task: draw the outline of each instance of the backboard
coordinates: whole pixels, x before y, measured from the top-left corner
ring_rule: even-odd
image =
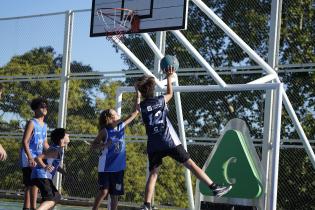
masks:
[[[188,0],[93,0],[92,5],[91,17],[90,34],[91,37],[100,36],[106,36],[111,35],[110,31],[104,29],[104,21],[107,24],[114,24],[112,18],[105,16],[101,18],[98,14],[99,9],[124,8],[133,10],[140,20],[139,30],[136,32],[139,33],[160,31],[173,30],[186,29],[187,25],[187,18]],[[133,31],[127,30],[123,33],[134,33]],[[121,19],[123,18],[123,14],[121,14]]]

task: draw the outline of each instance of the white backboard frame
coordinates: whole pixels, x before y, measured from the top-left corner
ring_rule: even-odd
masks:
[[[103,36],[112,35],[112,33],[105,32],[103,19],[102,21],[97,14],[98,9],[103,8],[125,8],[133,10],[139,15],[140,21],[140,25],[138,33],[154,32],[158,31],[177,30],[183,30],[187,28],[187,20],[188,4],[188,0],[93,0],[92,3],[90,33],[91,37]],[[129,34],[133,32],[127,31],[123,33]],[[106,21],[107,22],[111,22],[110,20]]]

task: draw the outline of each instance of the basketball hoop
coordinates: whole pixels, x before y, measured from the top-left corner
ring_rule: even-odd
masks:
[[[104,25],[104,31],[106,35],[106,38],[110,40],[114,39],[117,41],[122,39],[123,35],[130,32],[135,33],[139,31],[139,27],[140,21],[138,14],[137,16],[134,11],[129,9],[123,8],[99,8],[96,12],[96,14],[100,20]]]

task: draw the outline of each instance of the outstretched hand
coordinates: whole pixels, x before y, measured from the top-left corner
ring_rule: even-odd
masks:
[[[56,168],[54,166],[50,165],[46,165],[45,170],[49,172],[51,172]]]
[[[171,77],[174,73],[175,72],[175,68],[173,66],[169,66],[167,67],[169,68],[165,69],[166,75],[167,77]]]

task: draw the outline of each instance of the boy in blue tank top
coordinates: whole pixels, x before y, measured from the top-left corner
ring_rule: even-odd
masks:
[[[63,155],[63,148],[70,142],[69,137],[65,129],[61,128],[57,128],[51,132],[51,141],[53,144],[51,147],[35,158],[37,165],[32,171],[31,177],[34,185],[38,187],[41,193],[42,201],[40,205],[36,210],[45,210],[53,208],[57,204],[61,198],[61,196],[56,188],[53,184],[52,180],[57,171],[65,174],[65,171],[61,167],[61,162]]]
[[[145,191],[144,204],[141,208],[143,210],[152,210],[151,201],[153,196],[154,190],[158,175],[158,169],[161,164],[164,157],[168,156],[181,163],[193,173],[197,178],[206,183],[216,196],[222,196],[231,190],[231,186],[220,186],[214,183],[201,168],[196,165],[182,145],[172,125],[168,118],[168,112],[167,103],[173,96],[173,91],[171,79],[175,70],[172,66],[168,66],[166,70],[167,78],[167,90],[165,96],[155,96],[155,81],[153,77],[145,76],[140,77],[136,82],[135,86],[139,91],[144,99],[140,104],[140,108],[143,122],[144,122],[148,139],[147,146],[147,150],[149,162],[149,169],[150,173],[146,185]]]
[[[111,210],[116,210],[118,206],[118,196],[124,194],[124,173],[126,166],[126,147],[124,137],[125,139],[125,127],[131,122],[135,119],[139,112],[140,93],[136,92],[135,101],[135,105],[134,110],[126,119],[122,121],[116,111],[112,109],[108,109],[101,112],[99,119],[99,132],[92,144],[92,149],[101,149],[101,154],[99,158],[98,169],[98,174],[99,192],[94,201],[93,210],[98,210],[103,199],[110,195],[111,203],[110,201]]]
[[[24,201],[23,210],[29,210],[36,209],[37,194],[38,190],[36,186],[34,186],[31,180],[31,176],[32,170],[36,165],[35,158],[42,153],[44,149],[48,149],[49,146],[47,140],[47,125],[44,121],[44,119],[47,114],[47,103],[44,99],[40,98],[36,98],[32,100],[30,105],[32,110],[34,111],[34,118],[27,122],[26,127],[24,131],[22,142],[22,147],[20,151],[20,163],[22,168],[23,176],[23,183],[25,186]]]

